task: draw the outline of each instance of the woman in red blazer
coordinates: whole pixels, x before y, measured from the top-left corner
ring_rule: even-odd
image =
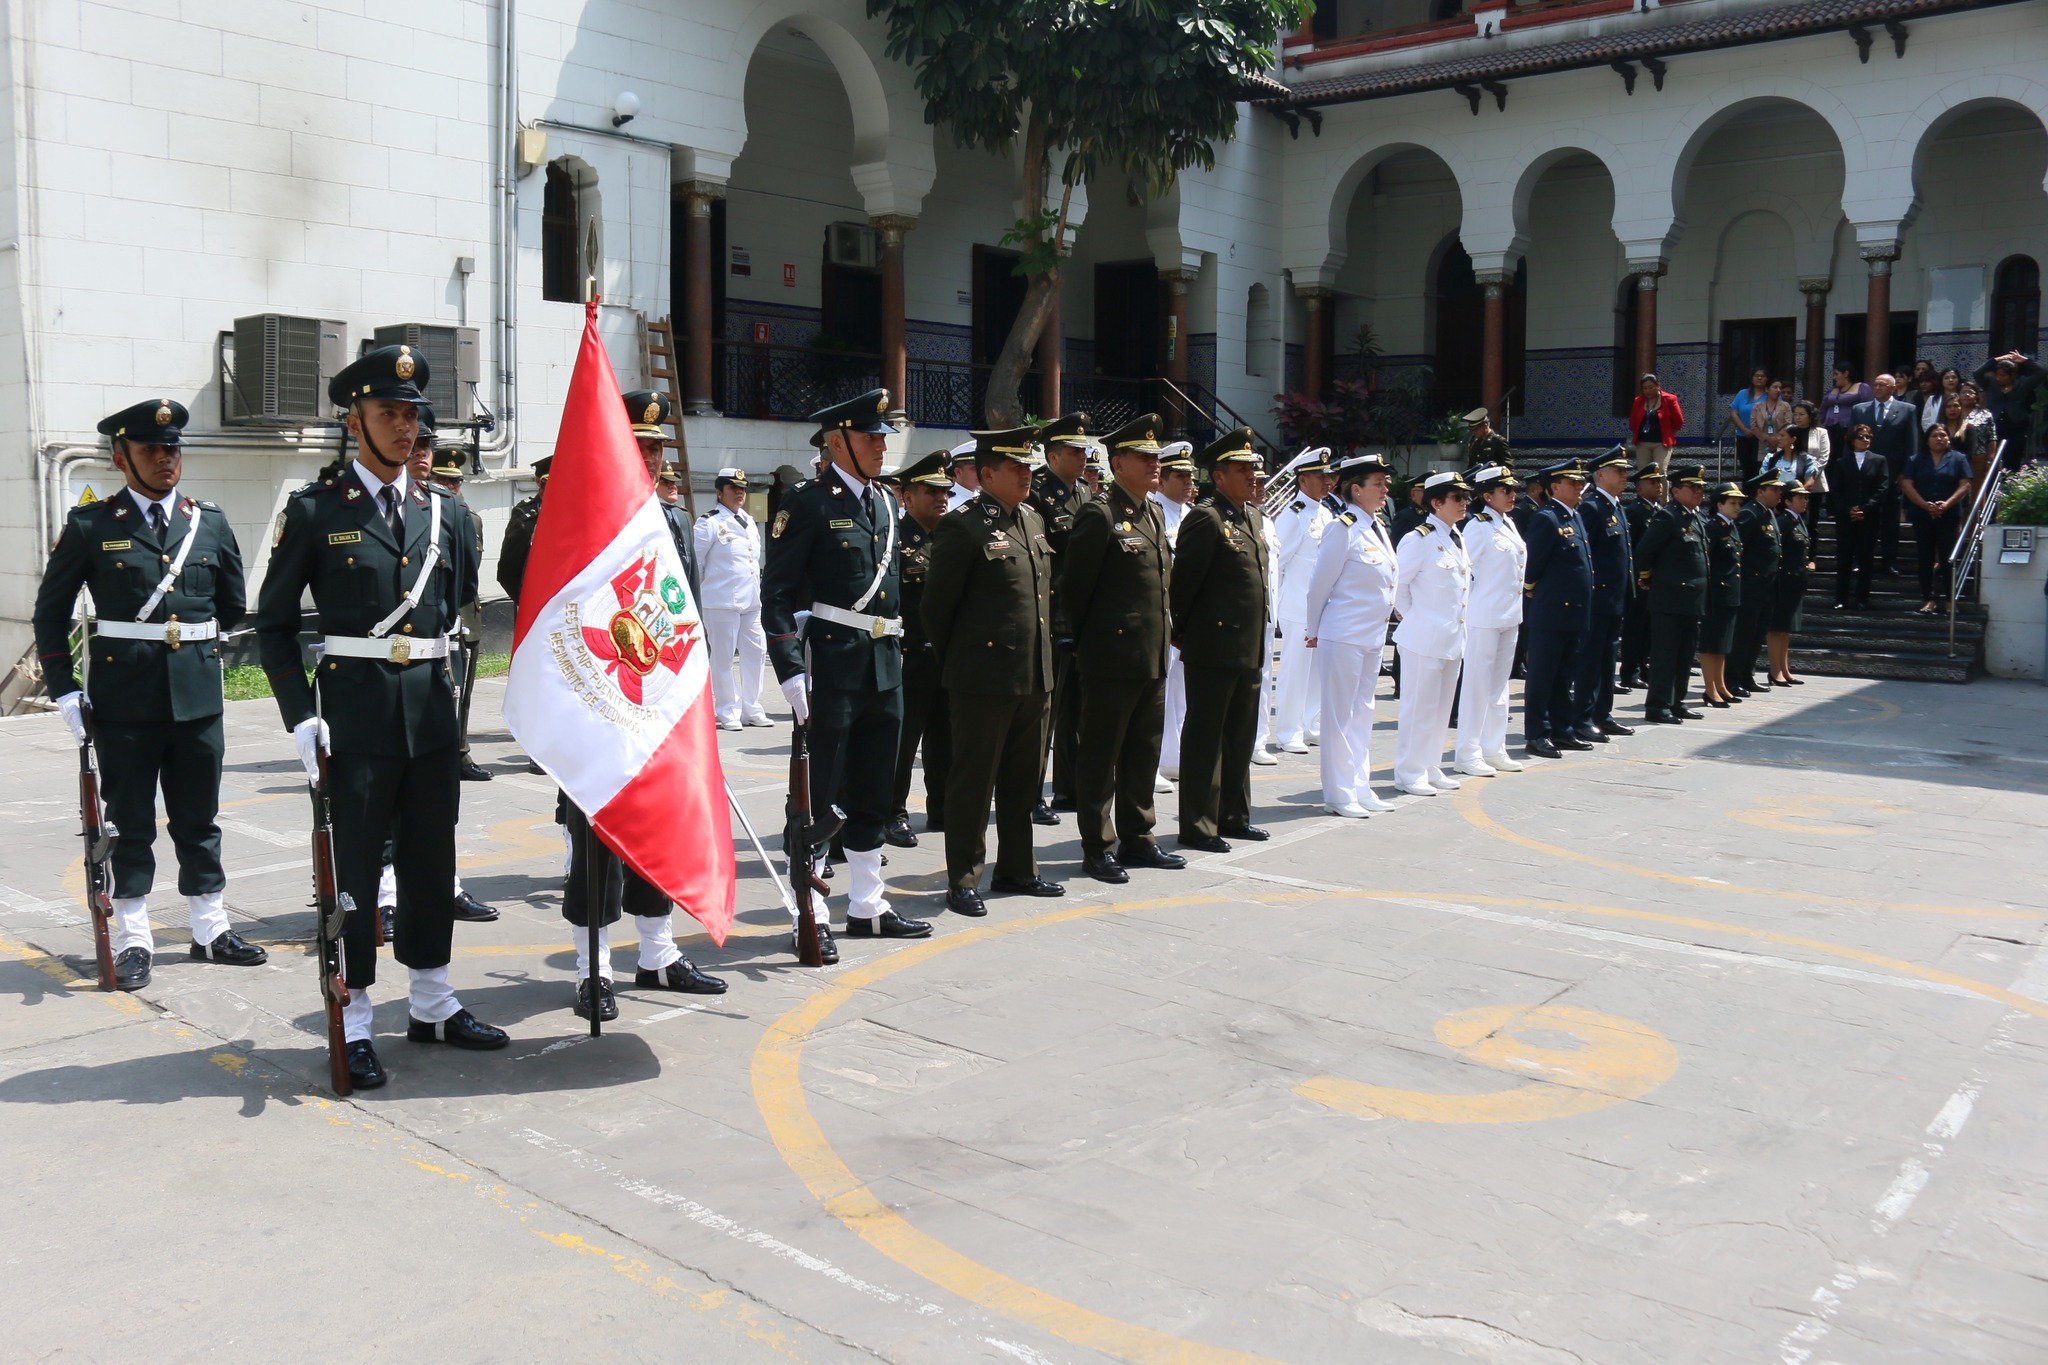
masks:
[[[1677,396],[1662,390],[1657,375],[1645,374],[1639,383],[1638,394],[1631,402],[1629,440],[1634,443],[1637,461],[1666,465],[1684,419]]]

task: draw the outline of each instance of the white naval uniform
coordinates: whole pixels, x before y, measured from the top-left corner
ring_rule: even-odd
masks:
[[[1161,768],[1178,771],[1180,760],[1180,736],[1186,708],[1185,677],[1180,651],[1169,645],[1169,664],[1165,689],[1164,722],[1161,750]],[[1178,530],[1191,505],[1179,503],[1154,492],[1147,495],[1160,509],[1170,555],[1177,545]]]
[[[1454,784],[1441,769],[1450,709],[1455,699],[1459,666],[1465,650],[1471,566],[1459,532],[1433,513],[1421,525],[1404,536],[1397,548],[1398,575],[1395,606],[1400,615],[1401,699],[1394,774],[1397,786],[1451,788]]]
[[[1523,608],[1523,586],[1527,560],[1527,545],[1510,517],[1482,508],[1464,525],[1465,547],[1472,571],[1456,752],[1457,762],[1467,765],[1485,762],[1485,756],[1504,753],[1509,710],[1509,682]]]
[[[1260,688],[1258,702],[1258,722],[1254,753],[1271,750],[1273,737],[1273,707],[1275,690],[1274,635],[1280,601],[1281,584],[1277,574],[1269,574],[1267,611],[1262,635]],[[1262,518],[1261,531],[1270,564],[1277,564],[1281,548],[1279,536],[1270,518]]]
[[[1276,688],[1273,736],[1280,745],[1318,735],[1320,724],[1320,702],[1314,654],[1304,645],[1309,580],[1317,561],[1320,541],[1335,518],[1323,503],[1298,496],[1271,519],[1281,546],[1273,561],[1278,581],[1278,620],[1282,636]]]
[[[745,511],[720,506],[700,517],[694,528],[694,546],[700,574],[702,615],[711,668],[715,718],[720,725],[767,721],[761,702],[762,669],[765,658],[765,636],[760,617],[761,529]],[[739,682],[735,689],[733,659],[737,650]]]
[[[1335,806],[1362,802],[1370,793],[1370,744],[1375,718],[1375,699],[1397,583],[1396,554],[1388,533],[1377,519],[1354,509],[1325,528],[1305,589],[1306,636],[1318,640],[1309,656],[1318,663],[1323,723],[1320,762],[1324,803]]]

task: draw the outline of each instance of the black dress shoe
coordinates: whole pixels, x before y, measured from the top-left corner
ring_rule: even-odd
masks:
[[[1547,737],[1541,737],[1525,742],[1525,752],[1534,756],[1553,759],[1561,758],[1561,753],[1557,744]]]
[[[1674,708],[1673,714],[1682,721],[1704,719],[1703,713],[1692,710],[1685,706]]]
[[[849,937],[867,937],[912,939],[928,937],[934,930],[928,921],[902,917],[892,910],[884,910],[881,915],[870,919],[848,917],[846,932]]]
[[[948,890],[945,899],[946,909],[963,916],[977,918],[986,916],[988,911],[978,891],[972,887],[962,888],[955,887]]]
[[[469,782],[485,782],[493,780],[493,774],[476,763],[472,759],[464,758],[458,769],[459,780]]]
[[[1617,690],[1635,689],[1643,686],[1644,681],[1640,673],[1631,671],[1622,673],[1617,685]]]
[[[1570,736],[1587,745],[1609,743],[1609,738],[1595,726],[1576,727],[1570,732]]]
[[[1059,826],[1060,818],[1043,800],[1034,805],[1031,817],[1033,823],[1042,826]]]
[[[998,894],[1013,895],[1023,895],[1045,898],[1059,897],[1065,895],[1065,887],[1061,884],[1049,881],[1040,876],[1028,878],[1017,878],[998,875],[991,878],[991,891]]]
[[[1626,737],[1635,733],[1635,728],[1618,721],[1609,718],[1600,720],[1595,722],[1595,728],[1603,735],[1613,737]]]
[[[1637,686],[1625,680],[1617,681],[1612,691],[1618,695],[1625,695],[1634,692]]]
[[[509,1044],[509,1035],[502,1030],[479,1021],[466,1009],[462,1009],[448,1019],[438,1024],[422,1021],[415,1018],[409,1020],[407,1039],[414,1042],[445,1042],[460,1049],[481,1051],[501,1049]],[[609,998],[609,983],[605,994]]]
[[[353,1090],[364,1090],[380,1088],[387,1082],[387,1076],[370,1040],[349,1041],[345,1048],[347,1068]]]
[[[1680,723],[1678,717],[1668,710],[1662,709],[1646,711],[1645,717],[1646,723],[1665,725]]]
[[[1788,677],[1788,678],[1777,680],[1774,685],[1780,687],[1805,685],[1805,680],[1794,677]]]
[[[1075,796],[1055,794],[1048,804],[1050,809],[1057,812],[1074,812],[1078,810],[1078,806]]]
[[[1231,845],[1224,839],[1215,835],[1183,834],[1178,836],[1177,843],[1180,848],[1219,854],[1231,852]]]
[[[395,906],[384,905],[378,907],[377,912],[379,919],[380,932],[384,942],[389,943],[395,939]]]
[[[224,930],[209,944],[193,943],[190,948],[191,958],[244,966],[260,965],[267,961],[267,952],[263,947],[246,942],[233,929]]]
[[[1118,850],[1118,860],[1125,868],[1138,867],[1172,870],[1184,869],[1187,865],[1187,858],[1160,849],[1156,843],[1148,841],[1141,843],[1122,843]]]
[[[148,985],[151,973],[151,953],[145,949],[137,946],[122,950],[116,957],[114,963],[114,983],[116,989],[124,991],[136,991]]]
[[[819,945],[821,965],[836,965],[840,957],[828,924],[818,923],[816,927]],[[800,937],[793,931],[790,948],[793,953],[801,954]]]
[[[1218,832],[1219,836],[1255,842],[1263,842],[1272,838],[1269,830],[1247,824],[1234,826],[1220,826]]]
[[[486,923],[496,921],[500,913],[494,908],[482,902],[465,890],[455,896],[453,902],[453,917],[456,921],[475,923]]]
[[[1722,700],[1707,698],[1705,704],[1716,709],[1729,709],[1733,702],[1729,700]]]
[[[1567,733],[1552,737],[1553,745],[1560,750],[1579,751],[1590,750],[1593,745],[1571,733]]]
[[[1745,683],[1731,683],[1728,688],[1729,694],[1736,698],[1746,698],[1754,694],[1755,688]]]
[[[1129,880],[1129,876],[1116,857],[1106,850],[1084,853],[1084,872],[1093,879],[1110,884],[1126,884]]]
[[[636,970],[635,987],[639,989],[662,989],[691,994],[715,995],[726,993],[729,984],[722,979],[711,976],[697,969],[686,956],[662,969],[656,970]]]
[[[1736,692],[1731,690],[1726,698],[1724,698],[1724,704],[1742,704],[1749,694]]]
[[[598,998],[597,1010],[600,1022],[611,1022],[618,1018],[618,1011],[612,982],[600,977],[597,982]],[[591,980],[586,978],[577,983],[576,1000],[572,1010],[578,1018],[590,1019],[591,1014]]]
[[[913,848],[918,846],[918,839],[910,827],[906,815],[898,815],[890,820],[885,827],[883,836],[884,842],[892,846],[904,848]]]

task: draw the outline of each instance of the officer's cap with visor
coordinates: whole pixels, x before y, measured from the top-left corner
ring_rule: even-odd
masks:
[[[1383,454],[1370,452],[1348,458],[1337,465],[1335,471],[1339,489],[1343,491],[1375,474],[1386,474],[1391,481],[1393,471]]]
[[[1502,488],[1513,490],[1522,485],[1511,467],[1494,464],[1476,468],[1464,476],[1474,492],[1481,495]]]
[[[1048,446],[1056,444],[1086,449],[1094,445],[1094,439],[1087,434],[1089,418],[1086,412],[1076,412],[1063,415],[1039,428],[1037,434],[1041,443]]]
[[[1461,492],[1469,494],[1472,490],[1460,473],[1453,471],[1446,471],[1428,475],[1422,482],[1425,504],[1429,503],[1446,494]]]
[[[989,465],[1005,459],[1019,463],[1034,471],[1045,466],[1042,451],[1037,442],[1038,429],[1027,426],[1003,430],[971,432],[976,441],[974,455],[977,466]]]
[[[1656,462],[1652,461],[1633,471],[1630,476],[1630,483],[1639,483],[1645,480],[1663,480],[1666,476],[1664,471]]]
[[[1204,448],[1197,458],[1200,466],[1213,472],[1218,465],[1228,463],[1259,465],[1264,462],[1254,445],[1254,434],[1249,427],[1241,427],[1223,435]]]
[[[1629,450],[1624,446],[1618,444],[1592,460],[1587,467],[1589,474],[1605,468],[1616,468],[1627,469],[1629,462]]]
[[[1589,477],[1583,466],[1575,458],[1560,461],[1544,467],[1537,472],[1537,477],[1546,482],[1564,479],[1585,483]]]
[[[1704,488],[1708,485],[1703,464],[1674,464],[1670,471],[1670,481],[1675,485],[1686,485]]]
[[[1168,450],[1158,444],[1158,432],[1162,424],[1160,417],[1157,413],[1143,413],[1100,438],[1112,457],[1119,453],[1161,454],[1163,468]],[[1190,444],[1182,442],[1176,444],[1183,453],[1193,450]]]
[[[949,491],[955,486],[950,474],[951,452],[941,450],[930,453],[902,468],[896,476],[899,485],[906,488],[914,485]]]
[[[654,437],[666,439],[668,434],[663,428],[673,420],[672,405],[666,395],[651,389],[641,389],[622,394],[622,400],[635,437]]]
[[[745,490],[748,486],[748,478],[744,469],[737,467],[726,467],[718,470],[714,477],[714,489],[722,489],[729,486]]]
[[[893,434],[895,427],[886,420],[890,397],[888,389],[876,389],[813,413],[809,419],[820,428],[810,439],[812,446],[823,449],[830,434],[837,430],[879,435]]]
[[[157,398],[135,404],[103,419],[97,425],[98,432],[116,441],[177,447],[182,445],[182,431],[189,418],[188,409],[174,400]]]
[[[1490,423],[1490,411],[1483,405],[1469,411],[1461,419],[1469,426],[1473,426],[1483,422]]]
[[[329,382],[328,397],[336,407],[346,410],[363,401],[382,400],[422,405],[425,401],[423,390],[429,381],[430,372],[427,360],[406,345],[392,345],[372,349],[337,373]]]
[[[1192,444],[1184,440],[1176,440],[1158,448],[1161,458],[1160,471],[1184,473],[1192,475],[1196,472],[1192,456],[1193,450]],[[1113,454],[1117,447],[1112,440],[1110,447]]]
[[[1331,460],[1331,450],[1327,447],[1317,447],[1302,453],[1306,456],[1295,468],[1296,474],[1327,474],[1335,472]]]

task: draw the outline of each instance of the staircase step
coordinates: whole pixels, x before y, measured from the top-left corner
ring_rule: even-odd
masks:
[[[1793,671],[1799,674],[1877,679],[1968,683],[1980,670],[1976,657],[1950,659],[1943,655],[1930,656],[1877,649],[1836,650],[1812,650],[1794,648],[1790,654]]]
[[[1874,651],[1895,653],[1917,657],[1948,657],[1949,648],[1946,636],[1903,636],[1877,631],[1860,631],[1848,629],[1823,632],[1802,630],[1793,636],[1796,647],[1819,651],[1844,652]],[[1955,646],[1957,654],[1964,658],[1975,658],[1981,653],[1982,637],[1965,638],[1959,630]]]

